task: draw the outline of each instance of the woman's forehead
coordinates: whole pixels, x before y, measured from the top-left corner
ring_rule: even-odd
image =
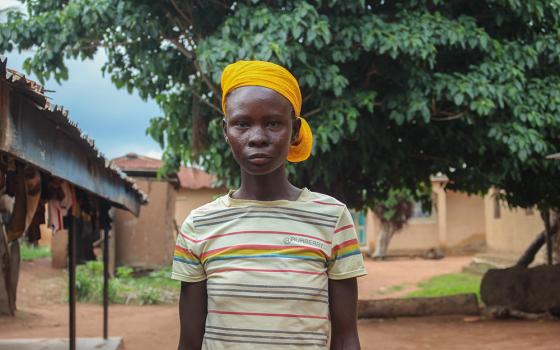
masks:
[[[259,86],[243,86],[233,90],[226,96],[226,108],[228,109],[249,108],[258,105],[266,106],[267,108],[271,108],[285,110],[291,110],[293,105],[282,95],[272,89]]]

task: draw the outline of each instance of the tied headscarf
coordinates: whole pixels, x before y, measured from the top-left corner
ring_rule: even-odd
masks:
[[[312,147],[312,133],[309,125],[304,118],[300,118],[302,99],[300,89],[297,81],[293,75],[287,70],[281,66],[270,62],[260,61],[239,61],[229,65],[224,70],[221,77],[222,99],[222,110],[226,115],[226,98],[229,92],[237,88],[245,86],[261,86],[271,89],[285,97],[292,104],[295,114],[295,116],[301,120],[301,126],[298,139],[296,143],[290,146],[287,160],[291,162],[300,162],[305,160],[309,157]]]

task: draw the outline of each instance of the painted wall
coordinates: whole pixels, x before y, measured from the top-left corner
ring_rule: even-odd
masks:
[[[175,220],[179,228],[192,210],[212,201],[219,196],[220,196],[228,192],[225,188],[212,189],[204,188],[206,189],[198,189],[194,190],[190,189],[180,189],[177,193],[175,211]]]
[[[532,213],[524,209],[509,209],[506,203],[500,202],[499,218],[495,217],[496,206],[494,193],[493,191],[484,198],[485,204],[486,231],[487,243],[489,252],[497,253],[505,256],[518,257],[522,254],[539,233],[544,230],[544,225],[540,217],[540,213],[537,209],[533,209]]]
[[[171,262],[175,243],[176,229],[174,222],[176,190],[169,182],[150,179],[134,178],[140,189],[148,195],[149,203],[141,208],[139,218],[126,211],[118,209],[114,210],[114,230],[116,238],[116,262],[118,266],[124,265],[142,268],[155,268],[169,265]]]
[[[485,205],[483,196],[468,195],[463,193],[448,191],[446,192],[447,212],[447,243],[449,247],[457,247],[468,243],[474,240],[484,240],[485,230]]]

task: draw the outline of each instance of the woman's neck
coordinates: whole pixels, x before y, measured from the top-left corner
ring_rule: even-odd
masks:
[[[232,197],[238,199],[258,200],[262,201],[285,200],[298,200],[302,190],[296,187],[290,183],[287,176],[285,167],[283,165],[271,173],[264,175],[255,175],[249,174],[242,170],[241,173],[241,185],[239,189],[232,193]]]

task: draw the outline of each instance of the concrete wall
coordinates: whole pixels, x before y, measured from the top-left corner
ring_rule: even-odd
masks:
[[[481,196],[469,195],[462,193],[446,191],[447,211],[447,245],[450,247],[455,247],[467,244],[474,240],[484,240],[485,230],[485,209],[484,198]]]
[[[411,218],[404,228],[393,237],[389,246],[389,254],[424,252],[431,248],[448,248],[454,251],[459,251],[465,246],[484,241],[485,225],[484,199],[480,196],[469,196],[465,194],[441,190],[436,182],[434,186],[434,207],[430,217]],[[368,221],[368,236],[370,252],[373,252],[380,225],[379,220],[372,214]]]
[[[183,189],[179,190],[176,197],[175,220],[179,228],[191,211],[196,208],[212,201],[219,196],[220,196],[228,192],[225,188],[212,189],[204,188],[206,189],[198,189],[194,190],[188,189]]]
[[[176,193],[175,189],[168,181],[157,181],[153,179],[134,178],[137,184],[148,196],[150,203],[142,207],[138,218],[125,210],[116,209],[114,213],[114,230],[116,238],[116,262],[118,266],[124,265],[142,268],[157,268],[171,264],[176,235],[176,230],[174,222]]]
[[[506,203],[500,202],[500,218],[495,218],[495,199],[494,192],[490,192],[485,198],[486,237],[489,252],[497,253],[506,256],[519,257],[536,237],[536,235],[544,230],[544,225],[537,209],[533,209],[531,213],[524,209],[509,209]]]

